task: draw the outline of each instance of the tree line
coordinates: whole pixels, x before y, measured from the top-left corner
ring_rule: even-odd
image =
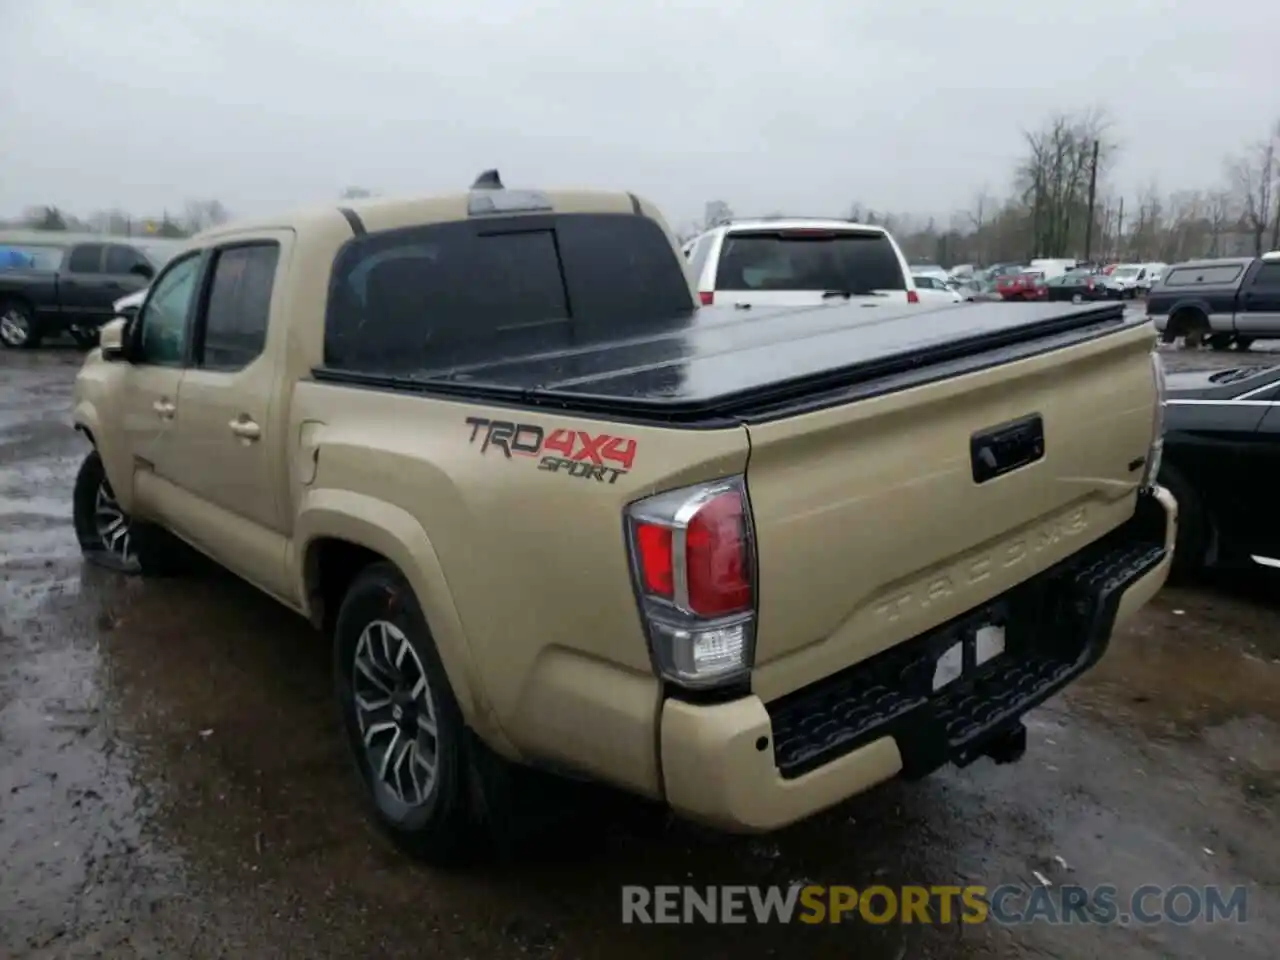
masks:
[[[83,218],[51,205],[29,206],[17,220],[0,221],[0,227],[21,228],[42,231],[58,231],[126,236],[148,236],[179,239],[191,236],[203,230],[228,222],[232,215],[223,203],[216,199],[188,200],[180,212],[163,211],[159,216],[138,216],[120,209],[97,211]],[[350,186],[341,191],[339,199],[356,199],[374,196],[373,191],[357,186]]]
[[[1256,255],[1280,247],[1280,119],[1273,123],[1266,135],[1225,157],[1220,181],[1200,189],[1162,193],[1155,179],[1128,195],[1111,185],[1111,174],[1121,150],[1110,122],[1100,110],[1052,115],[1036,130],[1024,131],[1025,151],[1003,195],[994,195],[987,186],[975,191],[968,208],[956,211],[944,226],[938,219],[884,210],[857,200],[838,213],[854,221],[885,226],[893,233],[908,257],[942,264],[1016,262],[1038,257],[1074,257],[1083,259],[1174,262],[1197,257]],[[708,227],[734,218],[733,209],[722,199],[707,203],[702,220],[680,231],[685,239]]]

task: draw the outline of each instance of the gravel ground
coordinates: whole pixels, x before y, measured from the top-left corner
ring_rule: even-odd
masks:
[[[303,622],[228,576],[145,583],[81,566],[70,525],[70,489],[85,444],[67,427],[69,392],[79,355],[55,349],[0,360],[0,957],[327,957],[568,958],[820,956],[903,957],[1052,957],[1273,958],[1280,939],[1280,631],[1280,595],[1275,578],[1166,590],[1117,640],[1099,668],[1029,717],[1030,748],[1021,764],[944,770],[920,784],[891,784],[774,837],[747,840],[708,833],[625,798],[584,793],[572,822],[516,858],[449,874],[410,864],[385,846],[364,822],[330,705],[325,644]],[[997,925],[639,928],[620,925],[620,885],[634,883],[788,883],[801,879],[830,884],[940,883],[1248,885],[1248,923],[1144,927]],[[1172,350],[1170,367],[1239,363],[1241,355]]]

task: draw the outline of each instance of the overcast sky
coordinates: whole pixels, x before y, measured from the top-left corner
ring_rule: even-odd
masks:
[[[253,214],[334,198],[348,184],[394,195],[464,189],[482,167],[497,166],[509,185],[580,185],[633,190],[657,201],[674,223],[699,217],[706,199],[723,198],[739,213],[844,213],[853,199],[876,208],[943,213],[968,204],[977,187],[1003,192],[1021,149],[1021,131],[1056,111],[1105,105],[1123,148],[1112,181],[1131,194],[1155,176],[1163,190],[1206,186],[1221,176],[1223,153],[1262,135],[1280,112],[1279,6],[1271,0],[1078,0],[1052,4],[1026,0],[749,0],[538,0],[0,0],[0,214],[14,214],[29,204],[52,203],[82,215],[116,205],[136,213],[179,210],[187,197],[218,197],[236,213]]]

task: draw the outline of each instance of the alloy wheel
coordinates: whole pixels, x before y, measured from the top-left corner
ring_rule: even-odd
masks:
[[[357,643],[353,659],[352,690],[361,739],[371,774],[399,802],[410,807],[420,806],[430,798],[437,784],[438,748],[437,715],[428,677],[418,654],[401,629],[388,621],[376,620],[366,625]]]
[[[23,347],[30,338],[30,325],[28,319],[19,309],[10,307],[0,317],[0,340],[10,347]]]
[[[96,492],[94,508],[94,521],[95,529],[104,549],[125,564],[130,565],[136,561],[132,533],[129,519],[118,503],[108,482],[104,479]]]

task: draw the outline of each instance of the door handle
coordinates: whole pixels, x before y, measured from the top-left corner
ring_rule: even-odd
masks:
[[[152,406],[154,411],[161,417],[166,419],[170,419],[176,414],[176,405],[167,399],[163,398],[153,402]]]
[[[247,418],[239,419],[230,421],[229,426],[233,434],[242,439],[249,441],[255,441],[259,439],[261,434],[260,426],[252,420]]]

